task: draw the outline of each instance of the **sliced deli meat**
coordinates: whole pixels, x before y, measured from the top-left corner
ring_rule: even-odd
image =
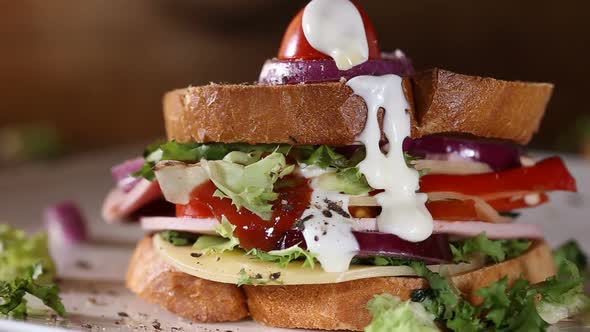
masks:
[[[215,230],[219,223],[215,218],[204,218],[174,217],[142,217],[140,221],[142,229],[151,232],[170,230],[194,233],[198,234],[215,235],[216,231]]]
[[[113,222],[125,219],[138,210],[148,204],[161,198],[162,194],[160,187],[157,181],[153,181],[151,182],[145,179],[141,179],[129,192],[125,192],[122,188],[115,188],[108,194],[103,204],[102,211],[102,217],[108,222]]]
[[[465,222],[451,222],[435,221],[434,226],[434,234],[446,234],[467,237],[471,237],[476,236],[484,232],[488,238],[493,239],[542,239],[543,235],[540,226],[533,224],[521,224],[517,223],[513,224],[496,224],[484,222],[473,222],[469,221]]]

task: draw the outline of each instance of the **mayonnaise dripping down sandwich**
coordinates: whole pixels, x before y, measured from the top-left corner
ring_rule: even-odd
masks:
[[[236,321],[250,317],[264,325],[293,328],[361,330],[368,325],[377,332],[376,319],[394,319],[373,308],[382,300],[405,310],[404,319],[426,331],[442,326],[455,330],[449,304],[435,313],[425,303],[448,290],[461,308],[473,308],[472,320],[486,322],[477,306],[483,302],[481,289],[517,282],[537,284],[556,274],[551,250],[537,225],[516,223],[515,210],[531,208],[548,202],[550,191],[576,191],[576,183],[559,157],[537,160],[528,157],[523,147],[537,130],[553,89],[552,84],[515,82],[457,74],[440,68],[416,72],[403,52],[381,53],[372,23],[357,3],[346,0],[313,0],[296,16],[286,31],[278,58],[266,61],[257,85],[208,85],[172,91],[164,96],[164,120],[169,141],[148,147],[143,157],[112,168],[118,183],[105,200],[103,216],[108,221],[138,218],[147,234],[139,243],[129,267],[126,285],[140,296],[186,318],[201,322]],[[444,280],[445,290],[433,280]]]

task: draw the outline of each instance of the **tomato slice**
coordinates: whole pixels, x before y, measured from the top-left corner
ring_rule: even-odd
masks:
[[[237,209],[230,199],[214,197],[213,194],[216,190],[216,186],[210,181],[198,187],[193,191],[191,200],[188,205],[177,206],[177,217],[203,217],[207,214],[204,209],[208,208],[209,212],[219,221],[224,215],[232,224],[236,226],[235,235],[240,241],[240,246],[245,249],[258,248],[267,251],[275,249],[275,245],[285,232],[293,227],[294,223],[298,220],[309,205],[312,191],[306,178],[291,175],[281,180],[289,186],[276,188],[279,198],[273,202],[273,214],[271,220],[264,220],[245,208]]]
[[[563,161],[559,157],[554,157],[543,160],[531,167],[524,167],[493,173],[469,175],[427,175],[422,177],[420,183],[420,190],[423,192],[456,192],[468,195],[479,196],[485,199],[485,196],[496,195],[500,193],[523,192],[571,191],[577,191],[576,182],[567,169]]]
[[[305,37],[302,26],[302,20],[304,9],[302,9],[294,18],[289,25],[284,35],[278,55],[279,60],[292,60],[299,59],[308,60],[327,59],[331,57],[313,48],[309,43]],[[370,59],[378,59],[381,57],[376,34],[374,26],[367,14],[354,0],[353,2],[360,13],[364,24],[368,42]]]
[[[198,200],[193,199],[189,203],[185,205],[177,204],[176,207],[176,216],[180,217],[183,216],[188,216],[194,218],[214,218],[215,216],[208,205]]]
[[[534,204],[530,204],[525,201],[524,197],[512,198],[501,198],[487,201],[492,207],[498,211],[505,212],[514,210],[518,209],[529,208],[541,205],[548,202],[550,197],[545,193],[539,193],[539,199],[538,203]]]
[[[481,220],[475,207],[475,202],[472,200],[443,200],[439,201],[429,201],[426,205],[434,220],[451,221],[470,221]]]

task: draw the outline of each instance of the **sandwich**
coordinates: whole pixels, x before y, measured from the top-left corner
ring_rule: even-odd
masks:
[[[524,148],[538,129],[553,89],[552,84],[509,81],[460,74],[442,69],[416,71],[403,52],[381,53],[372,23],[357,2],[346,0],[311,0],[288,26],[277,58],[265,62],[258,83],[231,85],[211,84],[167,92],[163,102],[167,141],[148,146],[143,156],[112,168],[118,186],[107,195],[102,212],[107,221],[138,219],[147,236],[138,243],[127,272],[127,286],[139,296],[185,318],[198,322],[224,322],[248,319],[273,327],[363,331],[429,331],[444,328],[457,331],[543,331],[549,324],[570,316],[588,302],[582,291],[580,274],[572,262],[557,264],[539,226],[516,222],[520,211],[548,203],[550,191],[576,191],[576,183],[561,158],[533,159]]]

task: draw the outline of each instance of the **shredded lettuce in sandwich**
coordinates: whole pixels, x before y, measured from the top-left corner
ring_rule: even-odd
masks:
[[[193,250],[205,254],[217,254],[232,250],[239,246],[239,239],[233,235],[236,228],[236,226],[230,223],[228,219],[223,215],[221,224],[216,227],[216,231],[219,236],[201,235],[193,245]]]
[[[260,261],[269,262],[276,262],[279,267],[284,268],[288,266],[292,261],[297,260],[303,258],[304,260],[302,267],[308,267],[313,269],[315,266],[316,256],[312,253],[308,251],[303,249],[297,245],[295,245],[289,248],[281,250],[274,250],[266,252],[258,249],[252,249],[245,254],[251,256],[256,259]]]
[[[493,262],[498,263],[518,256],[528,250],[532,242],[529,240],[491,240],[483,233],[475,237],[460,241],[457,241],[450,244],[452,254],[453,254],[454,263],[467,262],[476,256],[482,257]]]
[[[27,304],[26,295],[36,297],[62,317],[67,314],[59,296],[59,288],[51,283],[55,276],[55,265],[49,253],[46,234],[37,234],[29,237],[22,231],[0,223],[0,316],[23,319],[27,317]]]
[[[583,289],[584,280],[577,267],[586,265],[584,257],[575,244],[570,243],[556,251],[556,255],[559,268],[557,275],[537,284],[531,284],[523,277],[510,282],[507,276],[483,288],[477,290],[476,294],[482,298],[482,304],[476,307],[467,301],[449,278],[429,270],[423,262],[398,260],[393,263],[411,266],[419,276],[425,278],[429,284],[429,288],[414,290],[411,296],[412,301],[421,304],[427,312],[431,313],[439,323],[452,331],[545,331],[549,325],[590,310],[590,299]],[[386,314],[382,311],[380,316],[374,316],[373,322],[368,327],[380,326],[382,320],[394,320],[395,314]],[[491,245],[481,236],[479,240],[473,240],[474,246],[486,247]],[[567,258],[578,257],[577,264],[570,262]],[[498,257],[499,249],[490,250]],[[518,243],[517,251],[525,247]],[[476,244],[478,241],[487,245]]]
[[[279,179],[291,173],[294,169],[294,165],[287,165],[285,156],[280,153],[274,152],[259,160],[247,165],[240,164],[225,160],[213,161],[208,161],[202,160],[202,164],[211,179],[218,189],[213,195],[217,197],[231,199],[233,204],[239,209],[243,207],[257,215],[264,220],[269,220],[272,215],[272,206],[271,202],[278,198],[278,194],[273,191],[275,182]]]

